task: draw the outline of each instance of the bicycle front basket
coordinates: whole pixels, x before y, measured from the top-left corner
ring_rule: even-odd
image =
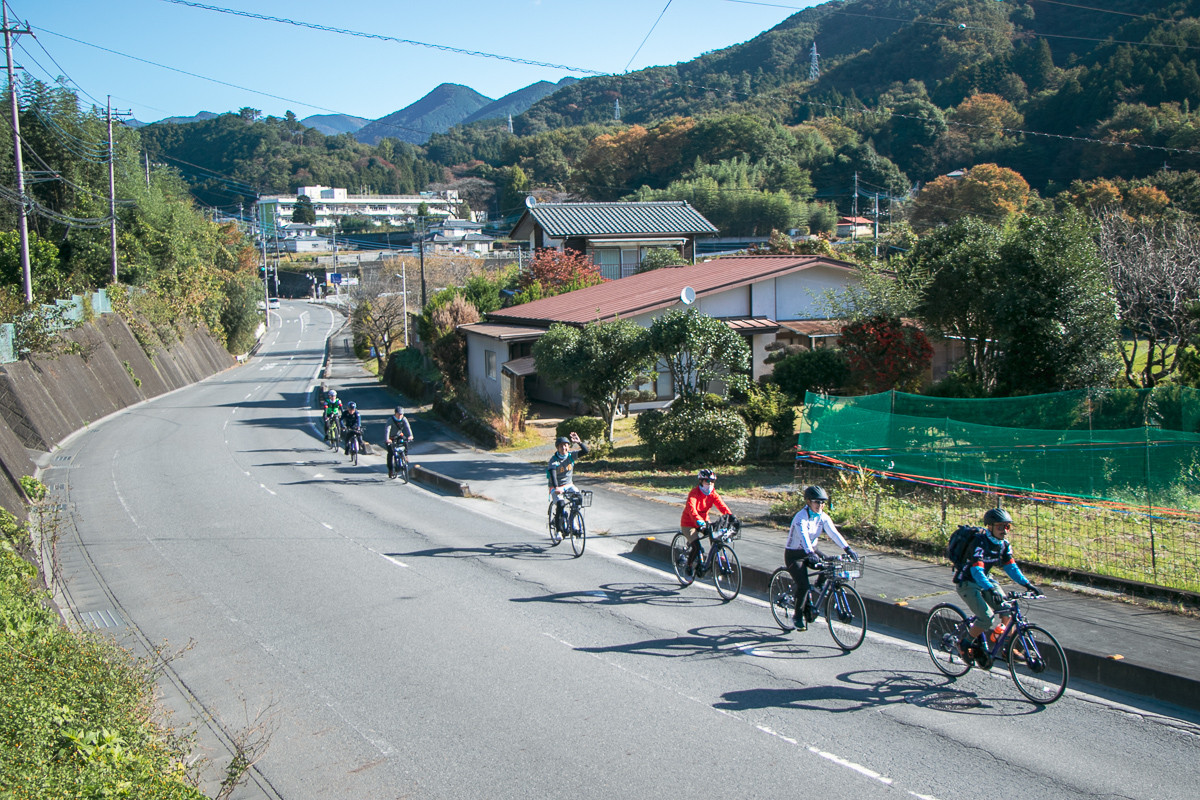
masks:
[[[861,576],[865,570],[865,558],[860,557],[857,561],[843,562],[836,566],[836,573],[838,577],[844,580],[853,580]]]
[[[580,508],[586,508],[591,507],[593,496],[593,490],[580,490],[578,494],[580,498]]]

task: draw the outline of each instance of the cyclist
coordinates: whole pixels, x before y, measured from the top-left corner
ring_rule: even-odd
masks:
[[[356,402],[350,401],[346,406],[341,417],[341,422],[344,440],[344,452],[347,457],[350,453],[350,445],[353,436],[361,436],[361,416],[357,408]]]
[[[794,617],[796,630],[803,631],[807,629],[807,622],[810,617],[815,617],[815,609],[808,608],[810,583],[808,572],[810,568],[819,570],[826,558],[817,546],[817,542],[824,533],[848,555],[857,559],[857,555],[837,529],[830,516],[824,509],[829,504],[829,496],[821,486],[812,485],[805,488],[803,494],[806,503],[793,517],[785,547],[785,565],[795,581],[797,602]]]
[[[564,497],[568,491],[576,491],[573,481],[574,466],[576,461],[576,453],[571,451],[571,445],[579,445],[578,455],[588,455],[588,447],[573,430],[569,436],[559,436],[555,442],[556,452],[551,456],[547,469],[547,474],[550,492],[548,500],[556,505],[556,516],[560,521],[560,529],[565,530],[567,513]]]
[[[413,439],[411,428],[402,406],[396,406],[393,415],[388,418],[387,425],[385,446],[387,450],[387,463],[389,479],[395,478],[398,465],[394,463],[393,442],[397,440],[411,443]]]
[[[977,535],[967,559],[955,572],[954,577],[957,592],[976,616],[968,630],[972,640],[960,642],[960,653],[968,663],[973,660],[983,669],[991,668],[991,659],[982,635],[995,624],[996,611],[1005,601],[1004,594],[988,574],[993,566],[999,565],[1011,579],[1028,590],[1037,593],[1037,589],[1023,574],[1014,559],[1011,544],[1006,537],[1012,526],[1013,520],[1010,514],[1002,508],[992,508],[982,517],[986,531]],[[1000,625],[1007,626],[1011,616],[1002,613]]]
[[[711,527],[708,521],[708,513],[714,507],[723,514],[733,515],[731,511],[715,490],[716,474],[712,469],[700,469],[697,476],[698,485],[691,490],[686,500],[680,523],[680,532],[687,535],[689,547],[686,566],[688,570],[693,570],[699,558],[701,549],[700,540],[703,535],[711,535]],[[736,524],[736,516],[732,519]]]
[[[339,416],[344,412],[344,407],[342,402],[338,397],[336,390],[330,389],[327,394],[323,407],[323,419],[327,434],[330,422],[336,414]]]

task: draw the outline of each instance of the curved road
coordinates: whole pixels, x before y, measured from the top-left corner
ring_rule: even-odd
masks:
[[[1200,779],[1200,727],[1124,708],[1075,692],[1043,710],[1024,702],[1003,670],[947,683],[920,648],[873,632],[860,650],[844,655],[818,626],[803,636],[779,636],[764,605],[746,598],[723,605],[708,586],[680,591],[672,576],[629,558],[618,542],[595,538],[577,561],[566,546],[548,549],[541,508],[520,519],[506,518],[487,500],[450,498],[387,480],[379,455],[354,468],[323,447],[307,402],[327,337],[339,322],[323,307],[285,302],[260,353],[248,364],[122,413],[72,438],[53,458],[44,480],[66,494],[69,526],[61,542],[71,606],[128,627],[141,640],[184,651],[168,664],[166,687],[182,687],[193,706],[235,731],[263,709],[272,731],[269,749],[236,797],[328,798],[739,797],[817,793],[824,798],[973,798],[993,794],[1033,798],[1194,798]],[[370,420],[367,437],[379,441],[382,422]]]

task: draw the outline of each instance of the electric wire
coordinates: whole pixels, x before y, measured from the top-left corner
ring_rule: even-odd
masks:
[[[187,0],[162,0],[163,2],[221,13],[344,35],[417,46],[469,56],[500,60],[514,63],[548,68],[590,75],[606,75],[606,72],[501,55],[477,50],[471,50],[378,34],[370,33],[277,17],[198,3]]]
[[[667,0],[666,4],[637,48],[625,66],[625,71],[628,72],[629,67],[640,52],[656,28],[670,6],[673,0]]]

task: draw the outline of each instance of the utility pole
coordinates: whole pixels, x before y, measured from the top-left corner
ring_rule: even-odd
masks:
[[[857,237],[858,202],[858,171],[854,172],[854,191],[852,207],[852,218],[851,222],[852,240],[856,241]]]
[[[265,224],[263,220],[265,212],[265,208],[257,202],[256,197],[256,204],[258,227],[262,259],[263,285],[263,304],[265,327],[269,329],[270,325],[269,323],[270,315],[268,282],[268,268],[266,248]]]
[[[874,196],[874,209],[873,213],[874,221],[874,255],[876,259],[878,259],[879,253],[879,194],[877,191]]]
[[[145,177],[147,189],[151,188],[150,187],[150,166],[149,161],[148,152],[144,152],[145,172]],[[215,214],[215,208],[214,211]]]
[[[13,131],[13,145],[18,198],[18,225],[24,299],[26,305],[32,305],[33,301],[27,215],[21,141],[19,129],[19,110],[11,50],[11,38],[13,34],[32,33],[28,28],[10,28],[8,24],[6,3],[0,3],[3,8],[3,26],[10,97],[11,124]]]
[[[427,304],[425,263],[424,262],[425,217],[418,217],[420,233],[418,239],[420,266],[421,298],[421,307],[423,311]]]

